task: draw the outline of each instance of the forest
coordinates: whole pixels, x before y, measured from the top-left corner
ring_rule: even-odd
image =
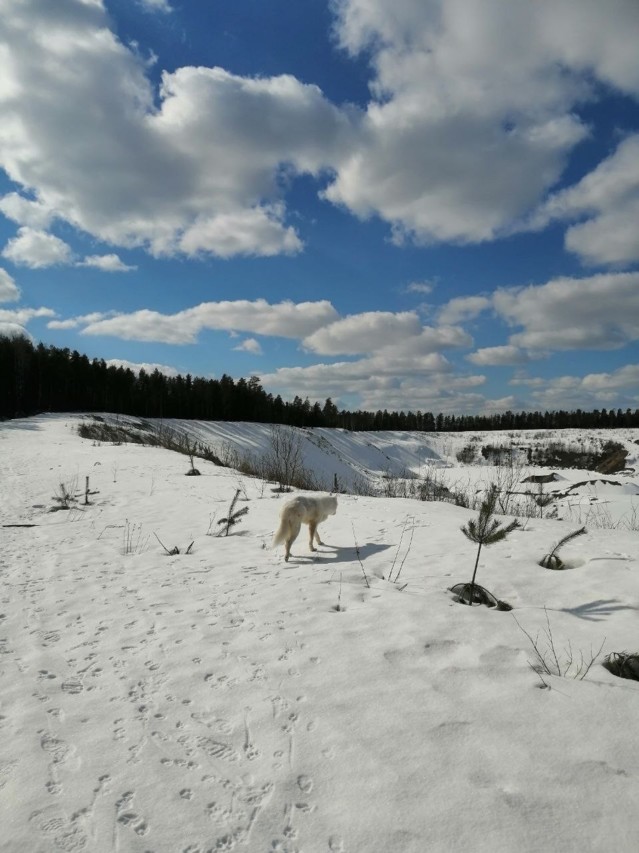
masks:
[[[36,345],[26,338],[0,336],[0,418],[7,419],[48,412],[106,412],[147,417],[290,424],[295,426],[343,428],[355,431],[400,430],[449,432],[511,429],[610,428],[639,426],[639,409],[596,409],[592,411],[509,411],[487,414],[449,414],[415,411],[340,411],[329,397],[322,403],[297,396],[290,402],[264,391],[258,376],[234,379],[224,373],[219,379],[185,376],[168,377],[157,370],[150,373],[109,365],[102,359],[90,359],[79,352],[40,343]]]

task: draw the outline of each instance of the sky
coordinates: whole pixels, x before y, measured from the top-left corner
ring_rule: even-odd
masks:
[[[268,392],[351,408],[469,413],[530,409],[639,407],[639,2],[630,0],[297,0],[0,0],[0,330],[132,367],[209,377],[257,375]]]

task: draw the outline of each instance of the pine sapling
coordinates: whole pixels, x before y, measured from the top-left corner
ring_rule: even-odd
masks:
[[[570,533],[557,542],[550,552],[543,557],[539,564],[545,568],[559,570],[565,568],[565,564],[558,555],[557,552],[569,542],[587,532],[586,528],[583,527]]]
[[[248,513],[249,509],[247,506],[236,510],[235,507],[242,491],[243,490],[238,488],[235,493],[234,497],[231,502],[228,512],[227,517],[220,519],[217,523],[224,526],[220,531],[219,535],[228,536],[232,527],[240,521],[242,517]]]
[[[519,521],[515,520],[504,526],[494,518],[495,508],[499,493],[497,488],[493,483],[481,505],[478,518],[469,520],[467,524],[461,527],[463,534],[471,541],[477,543],[478,547],[472,578],[470,584],[463,584],[458,599],[465,604],[464,597],[468,592],[468,604],[472,605],[475,599],[475,581],[482,547],[495,544],[505,539],[511,532],[520,527]],[[488,593],[487,599],[495,599],[492,595]],[[483,587],[477,586],[481,594]]]

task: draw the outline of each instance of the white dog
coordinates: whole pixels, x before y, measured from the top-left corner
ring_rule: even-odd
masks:
[[[283,506],[280,515],[280,525],[274,536],[272,546],[274,547],[285,542],[285,560],[288,561],[292,544],[298,536],[302,523],[309,525],[309,543],[311,551],[316,551],[312,540],[316,539],[318,544],[322,545],[317,529],[318,524],[326,520],[328,516],[336,513],[338,499],[334,496],[297,496]]]

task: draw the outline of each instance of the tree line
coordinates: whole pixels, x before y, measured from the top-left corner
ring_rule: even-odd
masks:
[[[327,427],[353,430],[472,431],[564,428],[569,427],[592,428],[639,427],[639,410],[604,409],[591,411],[504,412],[484,415],[456,415],[426,412],[339,410],[329,397],[323,404],[298,397],[289,402],[264,390],[257,375],[236,380],[225,374],[218,379],[187,376],[168,377],[157,370],[135,372],[128,368],[109,365],[102,359],[90,359],[79,352],[40,343],[36,345],[24,337],[0,337],[0,418],[12,418],[47,412],[107,412],[145,417],[276,423],[305,427]]]

